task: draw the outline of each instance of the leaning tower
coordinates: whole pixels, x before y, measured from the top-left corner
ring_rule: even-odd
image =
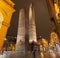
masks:
[[[18,28],[17,39],[16,46],[16,50],[21,51],[25,51],[25,18],[26,20],[25,15],[25,10],[23,9],[21,9],[19,13],[19,17]]]
[[[23,9],[20,10],[19,15],[19,19],[18,28],[17,39],[16,46],[16,50],[23,51],[27,50],[29,47],[29,43],[34,42],[32,41],[37,42],[36,31],[35,18],[35,14],[34,9],[32,4],[30,4],[29,9],[29,19],[27,19],[25,12],[25,10]],[[27,43],[26,44],[26,42],[27,42]]]
[[[35,18],[35,13],[32,3],[31,3],[29,7],[29,41],[30,43],[34,41],[35,42],[37,42],[36,31]]]

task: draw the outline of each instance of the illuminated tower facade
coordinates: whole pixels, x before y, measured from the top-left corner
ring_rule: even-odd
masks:
[[[23,9],[20,10],[19,15],[19,19],[18,28],[17,39],[16,46],[16,50],[22,51],[26,51],[24,50],[30,49],[25,47],[29,47],[29,43],[34,42],[32,41],[37,42],[36,34],[36,30],[35,19],[35,14],[34,9],[32,5],[33,4],[30,4],[29,9],[29,19],[27,19],[25,12],[25,10]]]
[[[34,42],[32,41],[37,42],[36,31],[35,18],[35,12],[32,4],[30,4],[29,9],[29,43]]]
[[[25,10],[23,9],[21,9],[19,13],[19,17],[18,28],[17,39],[16,46],[16,50],[23,51],[25,51],[25,18],[26,20],[25,15]]]

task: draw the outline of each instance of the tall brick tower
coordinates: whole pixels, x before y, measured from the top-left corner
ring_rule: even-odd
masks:
[[[31,43],[33,41],[37,42],[36,31],[35,18],[35,14],[34,9],[32,3],[31,3],[29,7],[29,42]]]

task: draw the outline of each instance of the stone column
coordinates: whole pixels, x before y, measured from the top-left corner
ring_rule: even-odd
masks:
[[[25,51],[25,18],[26,20],[25,15],[25,10],[23,9],[21,9],[19,13],[19,19],[18,28],[17,39],[16,46],[16,50],[21,51]]]
[[[29,9],[29,42],[31,43],[33,41],[37,42],[36,34],[36,30],[35,19],[35,14],[34,9],[32,5],[33,4],[30,4]]]

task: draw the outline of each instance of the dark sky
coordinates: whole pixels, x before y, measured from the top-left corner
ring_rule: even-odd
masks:
[[[38,36],[42,35],[40,36],[44,37],[48,39],[50,36],[50,32],[51,34],[52,28],[50,18],[47,6],[46,1],[47,0],[11,0],[15,2],[13,3],[17,4],[15,6],[16,12],[13,14],[11,22],[11,25],[9,29],[7,34],[13,36],[17,36],[17,30],[18,24],[19,14],[19,10],[22,8],[26,9],[26,13],[28,18],[28,11],[30,3],[32,2],[34,6],[35,10],[36,20],[35,18],[36,22],[36,26],[37,36]]]

